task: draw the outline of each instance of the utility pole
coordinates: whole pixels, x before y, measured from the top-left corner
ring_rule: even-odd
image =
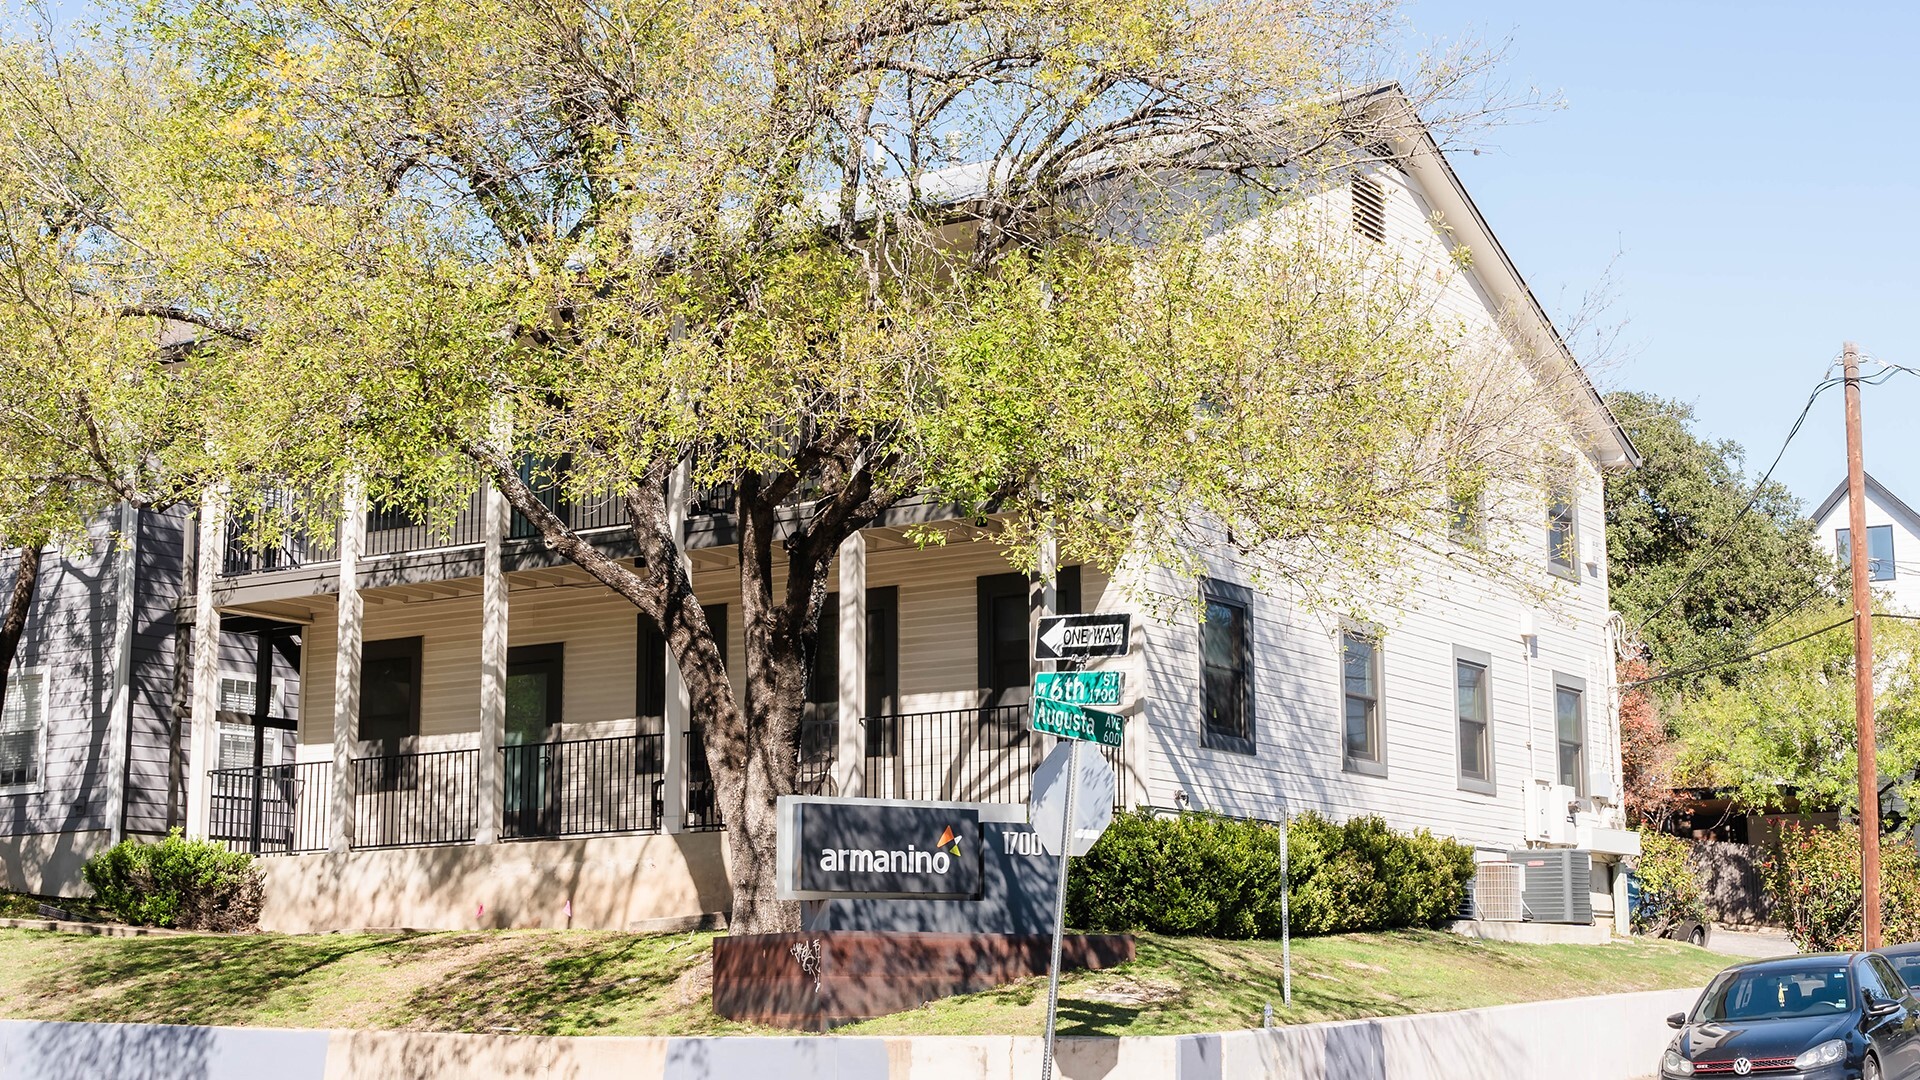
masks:
[[[1849,341],[1843,344],[1843,359],[1849,514],[1849,540],[1855,646],[1856,692],[1855,699],[1858,754],[1859,822],[1862,851],[1862,881],[1863,949],[1876,949],[1882,944],[1880,877],[1879,819],[1874,699],[1870,581],[1862,441],[1858,346]]]

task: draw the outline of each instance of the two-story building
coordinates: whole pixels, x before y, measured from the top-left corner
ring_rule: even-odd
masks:
[[[1867,542],[1870,588],[1890,601],[1896,611],[1908,614],[1920,613],[1920,515],[1869,474],[1864,476]],[[1812,516],[1819,543],[1833,554],[1843,567],[1851,565],[1850,505],[1847,484],[1844,478],[1815,510]]]
[[[179,604],[151,623],[179,633],[176,710],[151,733],[166,768],[124,771],[158,828],[170,823],[265,855],[268,929],[557,925],[658,928],[725,913],[725,847],[699,731],[663,642],[628,603],[544,549],[497,492],[480,483],[436,528],[378,507],[354,506],[336,520],[306,520],[270,551],[249,545],[247,524],[204,506],[180,545]],[[1601,476],[1636,456],[1430,137],[1413,130],[1391,157],[1314,196],[1366,244],[1379,244],[1432,276],[1447,314],[1575,376],[1546,444],[1572,458],[1567,480],[1551,492],[1499,484],[1489,493],[1526,524],[1511,537],[1526,582],[1473,573],[1437,551],[1409,557],[1412,597],[1360,623],[1285,591],[1254,588],[1242,567],[1221,563],[1197,584],[1154,569],[1117,581],[1093,567],[1062,567],[1043,603],[1053,611],[1132,611],[1136,647],[1114,665],[1128,674],[1126,742],[1106,752],[1119,773],[1118,803],[1257,814],[1371,815],[1461,838],[1493,856],[1534,845],[1578,847],[1595,853],[1594,909],[1610,915],[1625,884],[1609,867],[1638,847],[1623,830]],[[1026,728],[1035,588],[999,555],[988,524],[947,519],[933,503],[904,505],[842,546],[800,750],[810,791],[877,797],[1024,802],[1044,743]],[[59,846],[74,822],[108,840],[114,831],[69,809],[107,779],[115,751],[70,760],[0,794],[0,832],[12,888],[72,879],[31,870],[32,852]],[[724,493],[693,494],[680,524],[697,591],[739,666],[738,551]],[[13,715],[6,732],[37,730],[51,745],[82,744],[111,719],[100,709]],[[557,502],[569,524],[617,554],[624,524],[617,500]],[[1138,605],[1153,590],[1192,594],[1196,605]],[[951,542],[924,548],[906,530],[932,522]],[[483,700],[484,671],[504,672],[504,703]]]

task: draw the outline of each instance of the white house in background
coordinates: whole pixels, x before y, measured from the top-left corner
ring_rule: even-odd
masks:
[[[1920,515],[1869,474],[1865,476],[1867,537],[1871,589],[1888,597],[1897,610],[1920,615]],[[1845,566],[1850,564],[1849,502],[1847,484],[1843,479],[1813,513],[1818,539]]]

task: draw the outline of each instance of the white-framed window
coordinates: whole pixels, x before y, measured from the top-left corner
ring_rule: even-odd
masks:
[[[1344,767],[1346,771],[1378,776],[1386,775],[1386,757],[1381,703],[1382,693],[1381,637],[1377,630],[1347,626],[1339,635],[1342,679]]]
[[[253,676],[223,673],[220,678],[218,711],[239,714],[251,717],[256,707],[256,695],[257,681]],[[274,678],[271,684],[268,715],[275,718],[286,718],[286,679]]]
[[[6,704],[0,715],[0,793],[20,793],[38,791],[43,787],[45,764],[46,709],[44,668],[27,668],[8,677]]]

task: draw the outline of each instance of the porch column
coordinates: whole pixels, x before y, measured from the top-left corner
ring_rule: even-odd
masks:
[[[111,842],[117,843],[125,837],[127,774],[129,766],[132,696],[131,691],[132,655],[135,626],[136,585],[139,550],[140,511],[129,502],[119,504],[120,545],[114,558],[115,580],[113,659],[113,680],[103,758],[106,762],[105,809]]]
[[[191,838],[206,838],[210,824],[211,770],[217,766],[219,683],[220,614],[215,605],[214,587],[225,555],[226,533],[225,500],[219,492],[213,492],[204,497],[200,508],[196,554],[191,689],[187,746],[186,833]]]
[[[866,703],[868,619],[866,576],[866,543],[864,534],[856,531],[841,544],[838,554],[838,740],[835,769],[835,789],[842,797],[864,795],[864,744],[862,722]]]
[[[485,535],[483,586],[480,695],[475,843],[490,844],[498,840],[504,789],[504,762],[499,748],[503,745],[506,714],[506,688],[509,630],[509,593],[503,565],[503,546],[509,523],[509,503],[495,485],[487,483],[482,492],[482,525]]]
[[[665,682],[662,748],[663,782],[661,833],[679,833],[685,831],[686,736],[690,718],[690,699],[688,690],[670,645],[663,645]],[[685,553],[687,510],[690,482],[690,462],[683,460],[675,470],[669,482],[666,502],[668,528],[675,541],[685,568],[690,572]]]
[[[363,602],[359,592],[357,564],[365,534],[365,502],[363,488],[358,476],[350,476],[346,483],[340,524],[336,650],[333,695],[333,785],[329,849],[340,853],[351,849],[355,832],[355,787],[352,773],[361,676]]]

